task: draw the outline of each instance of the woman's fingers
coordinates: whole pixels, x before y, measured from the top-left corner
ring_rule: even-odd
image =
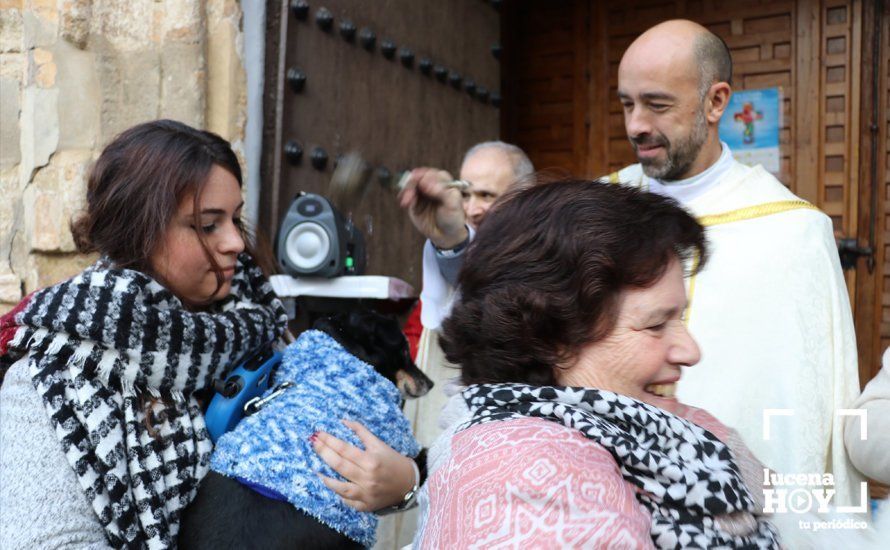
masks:
[[[361,477],[363,467],[357,462],[361,457],[361,451],[353,446],[329,434],[322,432],[318,432],[315,437],[313,443],[313,448],[322,460],[330,467],[339,474],[347,479],[353,480]]]
[[[356,435],[368,451],[385,444],[371,432],[362,424],[351,420],[343,419],[342,423],[356,434]]]
[[[321,474],[318,475],[324,485],[345,499],[354,499],[357,495],[358,489],[353,483],[346,481],[341,481]]]
[[[370,505],[365,502],[347,499],[343,499],[345,503],[358,511],[363,512],[373,512],[375,509]]]
[[[313,446],[320,457],[335,471],[348,481],[342,481],[320,476],[325,485],[342,497],[347,504],[361,511],[377,510],[398,503],[411,488],[415,482],[413,460],[401,454],[386,444],[361,424],[353,421],[343,420],[343,424],[355,433],[364,446],[365,450],[359,448],[324,432],[319,432],[314,439]]]
[[[368,504],[361,500],[358,500],[361,496],[359,487],[355,483],[341,481],[319,474],[318,475],[323,484],[340,496],[347,505],[359,511],[372,511]]]

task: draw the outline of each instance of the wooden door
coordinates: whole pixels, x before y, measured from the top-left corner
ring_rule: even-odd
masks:
[[[505,91],[501,125],[503,137],[525,149],[537,170],[557,169],[579,174],[584,173],[585,162],[599,154],[591,151],[587,135],[591,117],[596,117],[600,112],[590,109],[591,101],[605,101],[605,91],[598,87],[591,90],[602,90],[602,98],[590,97],[588,91],[589,74],[588,55],[595,55],[598,47],[590,31],[590,8],[586,2],[554,2],[519,0],[506,3],[503,16],[504,70],[502,77]]]
[[[505,65],[504,136],[526,149],[538,169],[557,168],[593,178],[636,162],[626,137],[621,107],[617,97],[617,66],[625,49],[642,31],[666,19],[685,18],[699,22],[723,38],[731,49],[734,63],[734,90],[780,86],[783,93],[783,121],[780,133],[781,169],[777,177],[795,193],[816,205],[832,218],[836,238],[855,238],[861,246],[873,245],[878,252],[876,269],[869,274],[866,259],[860,259],[855,270],[845,274],[856,317],[862,384],[869,380],[879,368],[880,354],[890,343],[890,268],[884,242],[890,230],[889,190],[879,190],[876,208],[872,208],[869,131],[870,120],[882,121],[875,135],[879,151],[877,181],[887,182],[886,160],[887,38],[880,45],[880,112],[874,115],[866,94],[870,88],[869,63],[864,63],[872,46],[875,3],[856,0],[738,0],[730,3],[713,0],[622,0],[558,2],[519,0],[507,4],[504,20]],[[869,222],[872,210],[880,224],[870,242]],[[886,27],[887,8],[883,7],[881,23]]]
[[[370,3],[342,0],[270,2],[267,30],[264,154],[260,216],[260,225],[273,234],[294,196],[301,190],[326,195],[337,156],[353,150],[358,150],[376,171],[369,190],[356,208],[346,213],[364,234],[368,250],[368,273],[400,277],[420,289],[420,263],[422,240],[398,205],[394,193],[381,185],[387,173],[396,180],[400,171],[417,166],[436,166],[457,173],[463,153],[476,142],[498,138],[500,69],[495,47],[499,40],[499,13],[490,3],[471,0],[440,2],[416,2],[412,0],[376,0]],[[324,153],[326,163],[312,161]],[[303,151],[301,159],[294,152],[297,146]]]
[[[860,261],[856,271],[857,288],[855,315],[860,356],[860,377],[864,384],[880,367],[882,354],[890,345],[890,248],[890,142],[890,37],[890,2],[866,2],[864,9],[861,96],[861,118],[859,175],[863,183],[859,198],[859,243],[875,248],[874,262]]]
[[[509,46],[518,41],[515,51],[508,50],[506,117],[514,120],[504,126],[509,136],[528,150],[536,166],[566,168],[589,175],[604,174],[636,162],[625,134],[621,107],[617,97],[617,67],[625,48],[643,31],[657,23],[674,17],[696,20],[723,38],[731,49],[734,62],[734,90],[780,86],[783,92],[783,124],[781,130],[781,171],[778,178],[800,196],[815,203],[832,218],[837,235],[856,235],[858,179],[858,147],[859,91],[861,4],[854,0],[793,1],[741,0],[730,3],[706,0],[669,2],[649,0],[559,3],[527,0],[513,3],[509,16],[513,26],[505,41]]]

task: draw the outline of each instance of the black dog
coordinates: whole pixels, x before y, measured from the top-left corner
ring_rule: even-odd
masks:
[[[235,480],[211,471],[202,482],[195,500],[182,514],[178,545],[185,549],[255,548],[259,549],[326,548],[361,548],[361,545],[325,525],[286,502],[265,497]],[[411,358],[406,340],[396,320],[371,311],[358,311],[317,320],[313,328],[326,332],[352,354],[375,368],[377,372],[391,381],[399,388],[403,397],[420,397],[429,391],[434,383],[418,369]]]

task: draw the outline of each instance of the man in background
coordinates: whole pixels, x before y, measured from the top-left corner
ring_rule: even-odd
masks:
[[[401,207],[406,209],[415,226],[426,239],[423,251],[423,286],[420,299],[404,328],[416,363],[435,383],[433,389],[421,399],[406,401],[404,413],[411,422],[417,439],[425,447],[429,447],[442,430],[439,418],[445,404],[458,387],[454,382],[459,373],[456,367],[447,362],[439,345],[439,331],[442,320],[449,315],[455,292],[455,283],[467,247],[479,225],[496,200],[514,184],[533,173],[533,165],[519,147],[499,141],[489,141],[475,145],[466,152],[460,167],[459,177],[464,184],[455,187],[453,177],[449,172],[433,168],[416,168],[399,197]],[[417,509],[385,518],[378,529],[378,548],[399,548],[412,542],[417,521]]]
[[[445,389],[446,383],[458,375],[458,371],[447,363],[437,341],[442,320],[449,315],[455,292],[455,284],[465,251],[476,229],[496,200],[514,184],[531,175],[534,170],[531,162],[522,150],[514,145],[498,141],[488,141],[473,146],[465,154],[460,168],[459,179],[469,185],[464,189],[451,185],[455,179],[447,171],[431,168],[416,168],[399,198],[401,207],[407,210],[414,225],[427,239],[423,252],[423,286],[419,303],[405,327],[417,364],[437,385],[426,397],[413,403],[415,407],[406,407],[406,415],[414,420],[415,434],[422,445],[429,446],[440,432],[438,416],[447,399]]]

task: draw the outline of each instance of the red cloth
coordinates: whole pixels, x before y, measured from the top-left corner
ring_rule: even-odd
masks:
[[[402,330],[408,341],[412,359],[416,361],[420,337],[423,329],[421,318],[422,302],[418,300],[405,323]]]
[[[14,319],[17,314],[24,310],[26,306],[34,293],[28,295],[17,305],[10,311],[0,317],[0,356],[7,354],[9,343],[13,338],[17,329],[19,328]]]

